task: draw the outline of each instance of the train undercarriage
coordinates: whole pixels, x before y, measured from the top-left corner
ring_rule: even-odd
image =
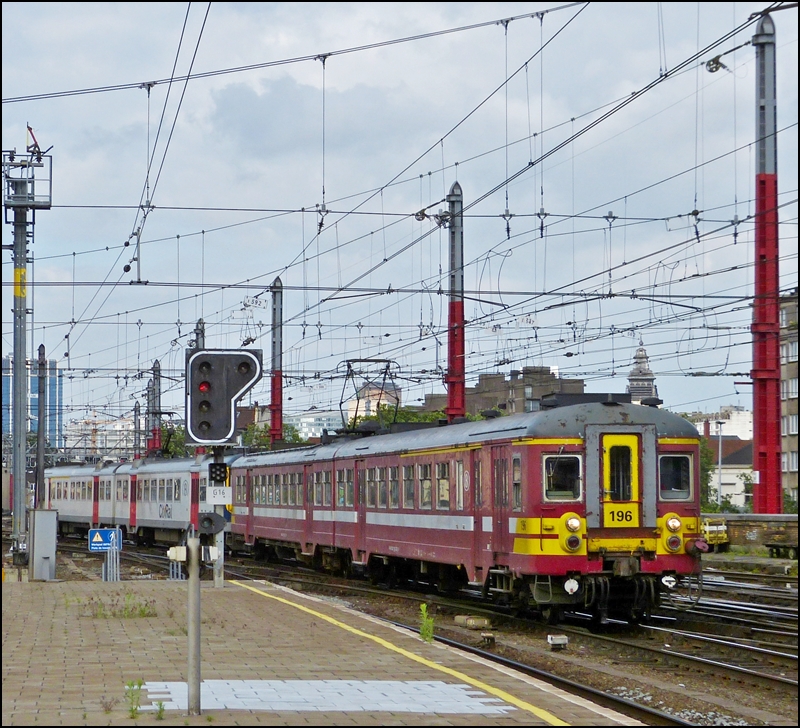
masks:
[[[538,613],[547,624],[557,624],[565,612],[581,612],[590,614],[594,623],[602,624],[613,618],[636,622],[647,621],[653,608],[660,604],[662,591],[661,575],[639,573],[636,562],[628,557],[607,560],[604,571],[592,574],[570,573],[562,576],[542,575],[516,575],[505,566],[491,568],[483,584],[471,584],[464,566],[373,554],[365,564],[353,560],[350,548],[317,547],[313,552],[304,552],[300,544],[256,539],[252,546],[239,542],[240,550],[250,551],[256,559],[297,561],[315,569],[343,576],[360,576],[368,579],[374,584],[383,584],[389,587],[419,586],[444,594],[454,594],[471,586],[482,589],[484,599],[511,607],[517,613]]]

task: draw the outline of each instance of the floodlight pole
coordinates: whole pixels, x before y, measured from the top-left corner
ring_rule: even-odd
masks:
[[[282,282],[279,276],[275,278],[270,289],[272,293],[272,316],[271,387],[271,398],[269,407],[270,413],[270,445],[283,439],[282,410],[282,337],[283,303]]]

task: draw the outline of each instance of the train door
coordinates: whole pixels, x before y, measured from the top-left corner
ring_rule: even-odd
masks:
[[[92,526],[94,527],[99,524],[99,498],[100,478],[96,474],[92,479],[91,483],[92,489],[91,488],[92,508]]]
[[[638,527],[642,525],[641,437],[637,434],[605,433],[601,435],[601,467],[602,487],[601,496],[602,528],[615,528]]]
[[[254,505],[254,499],[253,495],[255,482],[260,482],[261,476],[254,476],[251,468],[247,468],[245,474],[245,484],[243,496],[244,502],[246,512],[243,537],[245,542],[252,545],[253,541]]]
[[[504,446],[492,446],[491,451],[491,480],[492,484],[491,493],[492,499],[491,506],[493,515],[491,540],[493,553],[508,553],[508,511],[509,507],[508,478],[509,463],[508,448]]]
[[[355,538],[356,552],[353,556],[355,561],[366,565],[367,537],[366,510],[366,499],[365,495],[366,481],[366,468],[364,460],[355,460],[354,503],[357,515],[356,520]]]

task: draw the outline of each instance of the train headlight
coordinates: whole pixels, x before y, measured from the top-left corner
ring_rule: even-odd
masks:
[[[675,552],[680,550],[682,543],[682,539],[676,535],[672,535],[667,540],[667,546],[670,550]]]
[[[574,551],[578,550],[581,544],[581,539],[576,535],[570,535],[566,540],[566,544],[568,549]]]
[[[682,524],[680,518],[676,517],[671,517],[666,520],[666,525],[669,530],[673,532],[676,532],[680,530]]]
[[[581,522],[579,518],[575,517],[571,517],[566,520],[565,524],[567,529],[572,532],[576,532],[580,530],[581,526]]]

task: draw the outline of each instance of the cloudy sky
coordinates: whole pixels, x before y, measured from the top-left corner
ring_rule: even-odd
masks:
[[[543,365],[585,380],[588,392],[625,391],[634,352],[644,342],[664,405],[684,412],[750,402],[751,348],[749,330],[753,275],[755,59],[748,16],[768,6],[755,3],[190,3],[8,3],[3,3],[3,150],[26,148],[29,123],[42,149],[53,147],[53,207],[37,214],[29,272],[30,352],[42,344],[69,374],[64,393],[68,419],[94,411],[124,416],[142,396],[154,359],[165,373],[163,409],[182,414],[184,352],[198,318],[204,318],[208,348],[260,347],[270,364],[270,283],[279,275],[284,285],[285,411],[337,408],[353,387],[343,377],[349,359],[386,359],[407,404],[442,391],[446,359],[448,232],[435,221],[453,181],[464,189],[467,385],[481,374]],[[797,287],[797,9],[776,12],[782,290]],[[11,225],[4,225],[2,354],[12,352]],[[250,397],[268,404],[269,382],[264,378]],[[381,365],[360,363],[357,370],[376,376]],[[705,64],[717,55],[721,64],[712,74]]]

